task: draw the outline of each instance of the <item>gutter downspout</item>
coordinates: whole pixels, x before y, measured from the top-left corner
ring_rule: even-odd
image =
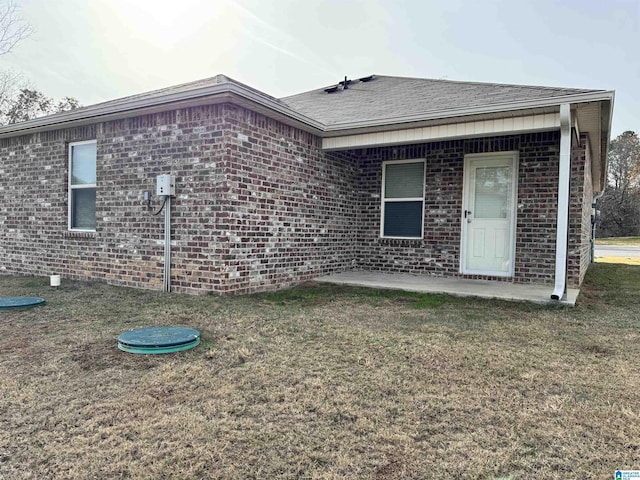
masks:
[[[570,178],[571,134],[571,115],[570,104],[565,103],[560,105],[560,128],[561,132],[559,162],[559,177],[556,245],[555,284],[551,299],[556,300],[560,300],[564,297],[566,288],[568,234],[569,212]]]

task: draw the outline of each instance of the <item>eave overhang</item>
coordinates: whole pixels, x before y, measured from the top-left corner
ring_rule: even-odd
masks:
[[[614,91],[597,91],[595,92],[500,104],[483,107],[468,108],[429,113],[428,115],[400,117],[386,119],[385,123],[368,121],[332,125],[325,127],[322,137],[323,150],[338,150],[396,145],[461,138],[471,138],[492,135],[528,133],[538,131],[558,130],[560,126],[559,113],[561,104],[568,104],[580,114],[583,107],[597,105],[599,112],[599,122],[589,124],[583,131],[589,135],[594,154],[593,171],[593,183],[594,191],[601,191],[606,184],[607,160],[614,99]]]
[[[326,125],[294,110],[282,102],[247,86],[233,81],[154,96],[130,97],[0,127],[0,139],[52,130],[74,127],[195,106],[230,103],[244,107],[321,137],[325,148],[329,150],[398,144],[440,139],[463,138],[560,128],[556,118],[561,104],[568,103],[574,108],[582,104],[598,102],[600,110],[600,124],[597,132],[588,132],[599,164],[594,169],[594,188],[606,185],[606,168],[614,98],[614,91],[600,91],[497,104],[478,107],[431,111],[423,114],[337,123]],[[415,134],[422,128],[428,135]]]
[[[0,127],[0,138],[5,138],[51,130],[75,127],[101,122],[196,106],[226,103],[233,103],[264,114],[288,124],[316,134],[323,133],[323,124],[295,111],[278,101],[240,84],[230,83],[224,83],[210,86],[148,98],[134,98],[104,103],[34,119],[28,121]]]

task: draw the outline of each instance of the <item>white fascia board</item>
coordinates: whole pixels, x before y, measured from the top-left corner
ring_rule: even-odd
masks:
[[[473,121],[395,130],[365,134],[359,134],[328,137],[322,139],[322,147],[325,151],[345,149],[396,145],[460,138],[468,138],[531,132],[537,131],[552,130],[560,128],[560,113],[543,113],[504,118]]]

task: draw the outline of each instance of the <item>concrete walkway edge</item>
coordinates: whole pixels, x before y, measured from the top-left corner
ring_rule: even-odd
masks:
[[[473,297],[515,301],[523,301],[541,304],[558,305],[558,304],[574,306],[579,293],[579,289],[568,289],[564,298],[559,301],[552,300],[550,296],[553,290],[553,285],[520,284],[507,282],[441,277],[425,275],[397,274],[363,271],[349,271],[316,278],[316,282],[385,289],[395,289],[423,293],[442,293],[464,297]]]

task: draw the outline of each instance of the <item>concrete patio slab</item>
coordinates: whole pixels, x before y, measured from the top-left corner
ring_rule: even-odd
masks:
[[[395,289],[414,292],[427,293],[443,293],[465,297],[474,297],[516,301],[524,301],[542,304],[562,304],[574,306],[579,293],[579,289],[568,289],[564,298],[558,302],[550,298],[553,289],[551,285],[516,284],[507,282],[438,277],[423,275],[396,274],[362,271],[351,271],[315,278],[316,282],[385,289]]]

